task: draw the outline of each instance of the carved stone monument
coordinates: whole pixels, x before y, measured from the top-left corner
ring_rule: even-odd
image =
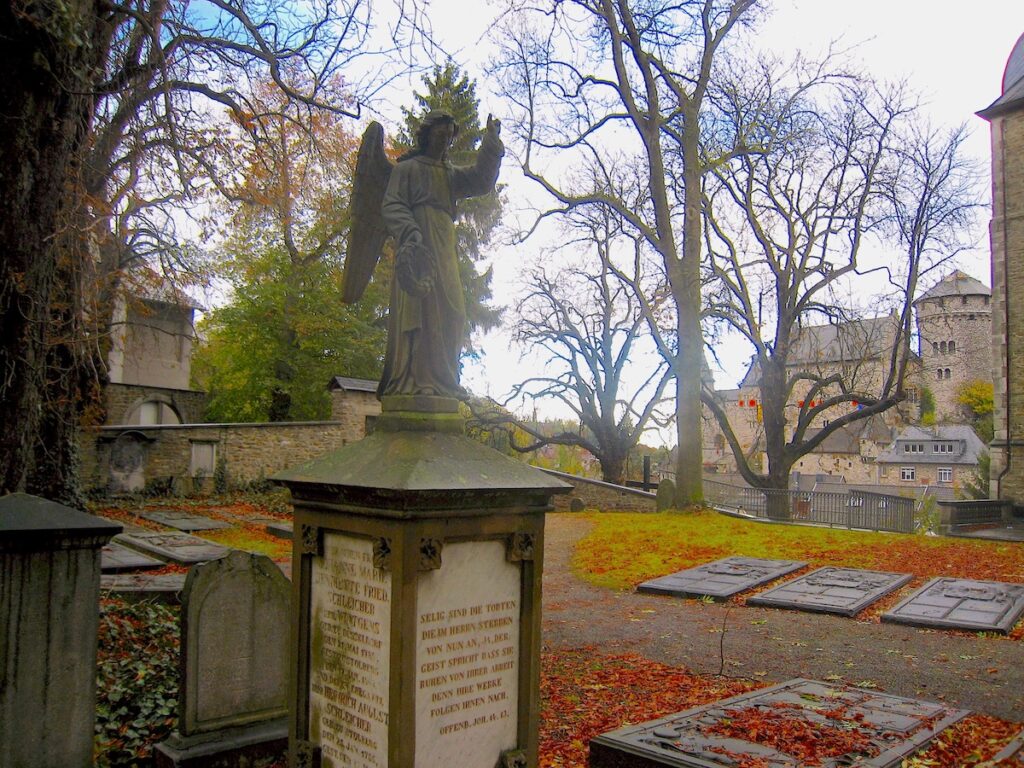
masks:
[[[539,689],[540,603],[544,517],[553,494],[570,490],[568,485],[463,436],[456,402],[441,398],[384,398],[384,412],[373,435],[319,459],[275,476],[291,490],[295,508],[293,677],[291,739],[292,765],[331,768],[433,768],[455,764],[463,768],[487,768],[536,765]]]

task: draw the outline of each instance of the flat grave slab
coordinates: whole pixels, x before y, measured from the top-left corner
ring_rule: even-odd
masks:
[[[186,578],[185,573],[162,574],[140,573],[138,574],[105,574],[101,576],[100,590],[119,594],[122,598],[133,600],[157,600],[163,602],[179,602]]]
[[[999,582],[939,577],[932,580],[881,616],[882,621],[934,628],[945,628],[1009,633],[1024,611],[1024,585]]]
[[[915,752],[950,725],[967,716],[969,712],[934,703],[803,679],[795,680],[682,712],[671,716],[600,735],[590,742],[590,768],[711,768],[755,763],[766,768],[792,768],[816,764],[825,768],[855,765],[865,768],[888,768],[899,765],[903,758]],[[757,725],[761,735],[798,724],[812,724],[816,733],[815,739],[796,740],[784,750],[755,742]]]
[[[265,525],[265,531],[269,534],[282,539],[293,540],[293,522],[275,520]]]
[[[1002,768],[1012,768],[1015,766],[1024,766],[1024,730],[1022,730],[992,758],[992,762]]]
[[[852,617],[877,600],[904,585],[912,579],[913,575],[848,568],[823,567],[747,599],[747,605],[753,605],[837,614]]]
[[[638,593],[667,594],[680,597],[698,598],[706,596],[718,599],[723,599],[773,580],[806,566],[806,562],[740,557],[729,557],[642,583],[637,588]]]
[[[180,510],[164,510],[160,511],[149,511],[141,513],[139,517],[186,532],[229,528],[232,525],[227,522]]]
[[[209,561],[223,556],[230,552],[228,548],[185,533],[137,532],[121,535],[118,540],[123,544],[141,552],[152,555],[164,561],[185,565]]]
[[[115,537],[115,539],[101,549],[101,569],[103,573],[112,572],[149,569],[164,566],[163,562],[129,548],[119,543],[119,537]]]

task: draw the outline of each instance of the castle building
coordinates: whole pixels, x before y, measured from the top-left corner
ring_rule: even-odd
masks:
[[[958,402],[959,387],[970,381],[990,382],[992,295],[988,287],[957,269],[941,279],[914,302],[919,354],[911,356],[904,386],[906,401],[867,422],[855,422],[835,433],[793,466],[794,472],[841,475],[849,482],[877,482],[876,458],[892,441],[897,430],[918,419],[921,394],[927,388],[934,396],[938,422],[956,422],[965,420]],[[794,340],[789,359],[790,375],[806,372],[818,377],[840,376],[848,389],[869,393],[879,391],[890,365],[890,354],[897,337],[898,318],[894,314],[823,325],[803,326]],[[756,361],[751,364],[737,389],[715,392],[740,443],[755,465],[766,468],[761,424],[760,371]],[[720,473],[736,472],[736,462],[721,430],[709,411],[705,413],[704,462],[707,469]],[[806,381],[793,394],[787,409],[787,421],[794,424],[807,389]],[[809,435],[828,424],[824,421],[812,424]],[[823,414],[823,419],[835,418],[841,411]]]
[[[963,418],[957,399],[959,387],[971,381],[991,382],[991,290],[979,281],[958,270],[946,276],[914,302],[920,347],[920,384],[932,391],[935,398],[937,420],[954,421]]]
[[[994,439],[991,445],[990,496],[1024,505],[1024,34],[1013,47],[1004,72],[1001,97],[977,114],[990,122],[992,162],[992,217],[990,225],[992,280],[992,315],[994,406]]]

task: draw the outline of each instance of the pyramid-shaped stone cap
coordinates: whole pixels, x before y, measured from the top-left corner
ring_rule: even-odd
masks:
[[[58,549],[97,548],[124,529],[121,525],[37,496],[23,493],[14,493],[0,497],[0,551],[42,551]]]
[[[473,515],[483,503],[492,511],[495,506],[542,508],[549,506],[551,495],[569,492],[572,486],[536,468],[515,460],[463,435],[442,432],[441,431],[380,431],[323,456],[274,475],[271,479],[288,487],[296,500],[321,501],[357,508],[372,507],[374,515],[393,517],[420,516],[432,510]]]

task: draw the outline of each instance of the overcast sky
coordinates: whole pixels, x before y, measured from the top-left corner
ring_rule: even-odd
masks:
[[[969,153],[984,159],[983,167],[988,170],[989,141],[988,124],[973,114],[999,97],[1004,64],[1016,40],[1024,31],[1024,0],[857,0],[851,3],[834,0],[777,0],[772,16],[760,29],[758,39],[764,48],[784,53],[798,48],[810,54],[821,51],[831,39],[840,38],[844,44],[857,44],[855,56],[868,70],[885,80],[904,79],[923,95],[933,124],[953,126],[966,121],[973,134],[969,142]],[[502,99],[482,76],[490,51],[485,34],[494,14],[494,6],[462,0],[430,0],[428,13],[437,36],[453,54],[456,61],[477,79],[482,115],[491,112],[502,117]],[[503,333],[494,333],[483,341],[483,360],[466,364],[463,379],[472,390],[498,397],[508,391],[510,385],[524,377],[533,361],[521,361]],[[530,258],[529,254],[500,252],[491,260],[495,269],[494,289],[498,303],[508,304],[521,260]],[[962,258],[959,267],[989,285],[987,234],[982,226],[978,250]],[[719,387],[733,387],[741,375],[749,351],[744,349],[735,355],[724,355],[727,369],[715,372]],[[507,156],[501,174],[512,195],[532,194],[511,157]]]

